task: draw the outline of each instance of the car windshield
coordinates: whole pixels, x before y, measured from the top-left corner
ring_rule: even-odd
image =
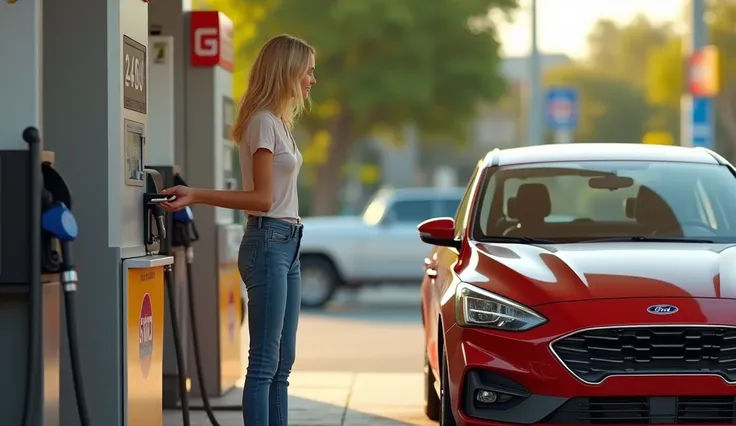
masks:
[[[711,164],[631,161],[627,162],[585,161],[518,165],[492,168],[486,172],[480,190],[480,198],[475,210],[473,236],[479,241],[501,237],[528,237],[559,242],[572,242],[613,239],[648,241],[685,239],[695,241],[736,242],[736,179],[728,167]]]

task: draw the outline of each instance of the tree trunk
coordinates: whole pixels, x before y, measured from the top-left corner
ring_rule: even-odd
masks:
[[[734,105],[736,102],[736,84],[728,84],[725,89],[722,95],[718,98],[718,102],[716,106],[716,113],[720,119],[720,121],[725,129],[729,140],[736,151],[736,109]]]
[[[331,138],[326,163],[320,166],[317,171],[317,181],[312,193],[312,201],[310,211],[311,215],[334,215],[339,213],[342,178],[341,173],[342,168],[348,158],[351,147],[354,141],[352,128],[353,120],[351,115],[348,111],[344,111],[331,122],[330,134]]]

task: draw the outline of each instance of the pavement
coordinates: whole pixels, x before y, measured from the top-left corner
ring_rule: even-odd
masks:
[[[318,312],[304,312],[301,317],[296,363],[290,381],[289,426],[437,426],[436,422],[429,421],[423,414],[422,334],[419,313],[419,295],[417,286],[384,287],[343,294],[328,309]],[[243,426],[242,415],[238,410],[242,389],[237,388],[212,403],[221,408],[214,413],[220,426]],[[182,426],[181,412],[167,410],[164,414],[164,426]],[[203,411],[191,412],[192,426],[212,426]],[[243,354],[247,353],[247,333],[243,333],[244,342]]]

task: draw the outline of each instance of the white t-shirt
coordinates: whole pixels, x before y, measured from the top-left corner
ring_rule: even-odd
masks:
[[[244,211],[248,216],[266,216],[275,218],[295,220],[299,219],[299,211],[297,189],[297,179],[303,160],[294,140],[287,131],[282,121],[269,111],[260,111],[252,115],[248,122],[243,136],[244,140],[240,142],[239,159],[244,190],[249,191],[254,190],[253,177],[253,154],[260,148],[265,148],[273,153],[273,182],[274,188],[272,209],[268,212]]]

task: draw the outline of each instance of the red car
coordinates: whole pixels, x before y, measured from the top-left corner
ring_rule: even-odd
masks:
[[[422,240],[435,247],[425,262],[426,273],[422,285],[422,315],[426,339],[426,415],[446,426],[601,424],[736,424],[736,169],[719,155],[706,149],[634,144],[573,144],[494,150],[479,162],[455,217],[425,220],[418,228]]]

